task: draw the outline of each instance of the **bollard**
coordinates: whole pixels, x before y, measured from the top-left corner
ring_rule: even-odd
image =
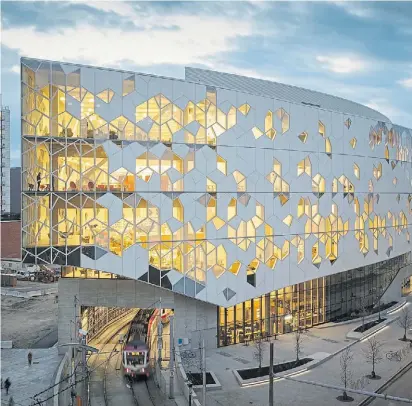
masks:
[[[189,406],[192,406],[192,383],[190,382],[188,383],[189,393]]]

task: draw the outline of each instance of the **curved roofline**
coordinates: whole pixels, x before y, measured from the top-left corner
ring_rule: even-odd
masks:
[[[26,62],[39,62],[56,63],[71,66],[104,70],[164,79],[196,84],[208,85],[223,89],[242,92],[255,95],[324,109],[368,118],[392,124],[392,121],[386,116],[378,111],[353,101],[317,91],[278,82],[210,70],[189,67],[185,67],[185,79],[171,77],[127,70],[69,62],[49,60],[23,56],[21,56],[19,61],[23,64],[30,65]]]
[[[273,81],[266,80],[229,73],[197,68],[185,67],[185,77],[187,81],[199,83],[229,90],[236,90],[242,92],[259,96],[269,97],[275,99],[324,109],[339,112],[345,114],[351,114],[386,122],[392,124],[392,122],[387,116],[376,110],[362,104],[340,97],[317,91]]]

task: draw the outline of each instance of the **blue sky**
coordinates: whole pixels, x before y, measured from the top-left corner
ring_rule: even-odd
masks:
[[[382,112],[395,123],[412,128],[412,3],[408,2],[208,2],[177,2],[65,1],[50,1],[44,2],[2,2],[2,72],[1,89],[4,104],[10,106],[12,125],[12,165],[20,165],[20,92],[19,57],[25,56],[119,68],[180,78],[184,77],[184,66],[200,67],[283,82],[341,96],[365,104]]]

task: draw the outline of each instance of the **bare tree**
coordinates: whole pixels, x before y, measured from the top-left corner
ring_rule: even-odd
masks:
[[[295,331],[294,336],[294,344],[296,357],[296,361],[299,361],[299,356],[302,352],[303,342],[304,340],[303,333],[302,329],[299,328]]]
[[[373,337],[367,340],[367,347],[363,349],[366,362],[372,364],[372,371],[370,377],[372,379],[376,379],[375,366],[377,363],[381,362],[383,358],[382,355],[381,351],[382,343],[381,343],[377,340],[375,336],[373,336]]]
[[[255,360],[259,363],[259,375],[262,366],[262,362],[264,354],[264,349],[265,351],[264,345],[262,341],[261,337],[260,337],[255,340],[255,350],[253,356]]]
[[[350,348],[346,348],[342,353],[340,359],[340,365],[341,371],[340,378],[341,376],[341,381],[344,387],[343,395],[337,398],[341,400],[348,401],[352,399],[346,394],[346,389],[352,385],[353,379],[353,374],[351,370],[351,366],[353,359],[353,354]]]
[[[366,305],[367,307],[367,302],[365,297],[361,297],[363,298],[360,298],[360,310],[362,321],[362,334],[364,331],[365,321],[366,313],[367,315],[367,310]]]
[[[398,325],[402,328],[404,329],[404,334],[402,339],[400,340],[405,341],[407,340],[406,336],[407,332],[408,329],[412,327],[412,314],[408,307],[406,305],[402,310],[400,316],[398,320]]]

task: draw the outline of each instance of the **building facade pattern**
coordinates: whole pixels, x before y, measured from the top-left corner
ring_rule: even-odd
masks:
[[[127,72],[23,58],[22,65],[22,182],[23,258],[25,262],[52,263],[113,273],[153,284],[208,302],[227,307],[281,288],[385,260],[410,251],[411,195],[411,130],[372,118],[285,100],[192,82]],[[370,117],[379,114],[370,109]]]
[[[1,160],[0,164],[1,176],[1,193],[0,191],[1,199],[1,214],[10,212],[10,111],[8,107],[1,106],[0,125],[0,144]]]

